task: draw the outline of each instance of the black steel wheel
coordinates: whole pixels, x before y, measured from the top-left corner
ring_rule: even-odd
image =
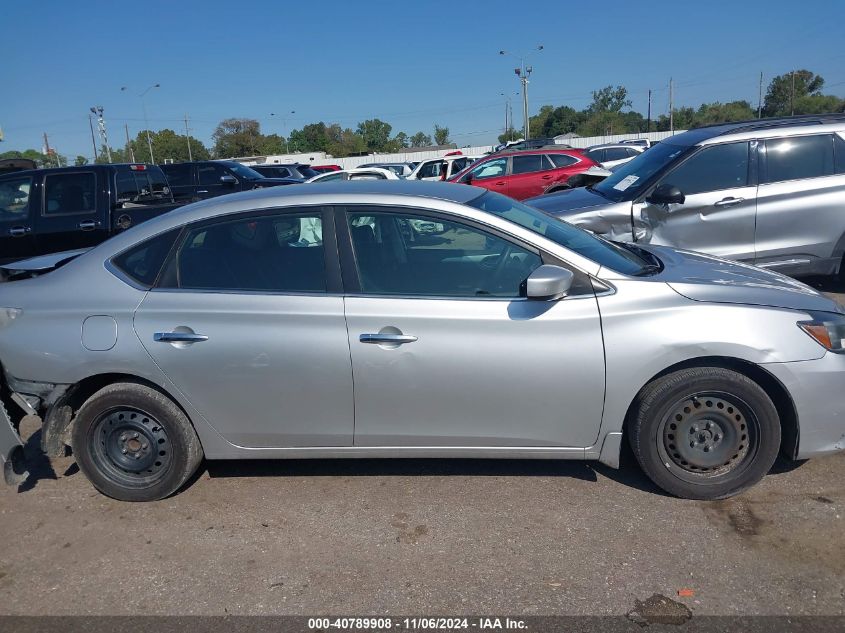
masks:
[[[761,479],[774,463],[780,444],[780,421],[775,407],[765,390],[745,375],[728,369],[711,367],[701,367],[681,370],[654,381],[642,391],[635,404],[634,414],[628,422],[628,434],[631,445],[643,470],[661,488],[680,497],[699,499],[725,498],[741,492]]]
[[[198,438],[190,422],[180,408],[162,393],[148,386],[134,383],[119,383],[103,388],[88,399],[80,409],[75,419],[72,434],[72,446],[80,469],[98,490],[113,498],[129,501],[149,501],[164,498],[179,489],[196,470],[202,458],[202,452]]]

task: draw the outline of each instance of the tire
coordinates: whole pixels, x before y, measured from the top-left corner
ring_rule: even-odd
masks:
[[[155,389],[136,383],[116,383],[103,388],[91,396],[78,411],[72,430],[72,447],[78,466],[97,490],[110,497],[124,501],[152,501],[162,499],[174,493],[195,473],[203,457],[201,445],[194,429],[187,417],[173,401]]]
[[[758,482],[771,468],[779,451],[781,435],[780,421],[776,408],[765,391],[747,376],[728,369],[713,367],[699,367],[680,370],[657,379],[645,387],[637,397],[627,429],[630,445],[643,471],[658,486],[670,494],[683,498],[705,500],[722,499],[738,494]]]

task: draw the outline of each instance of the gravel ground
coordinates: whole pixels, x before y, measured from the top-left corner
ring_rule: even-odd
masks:
[[[688,608],[695,615],[844,615],[845,607],[845,454],[799,464],[778,463],[764,481],[742,496],[722,502],[687,502],[665,496],[645,479],[627,453],[618,472],[598,464],[553,461],[393,460],[210,463],[184,492],[158,503],[130,504],[113,501],[92,490],[69,456],[49,461],[38,453],[36,420],[25,420],[29,456],[37,461],[32,479],[18,489],[0,488],[0,614],[301,614],[560,614],[583,615],[624,614],[656,594]],[[833,295],[842,288],[822,287]]]

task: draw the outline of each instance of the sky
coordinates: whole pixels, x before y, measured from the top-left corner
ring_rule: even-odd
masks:
[[[0,125],[5,135],[0,151],[40,148],[45,131],[52,147],[70,158],[93,155],[88,116],[90,106],[103,106],[111,146],[123,146],[127,124],[132,138],[145,126],[141,91],[158,83],[144,98],[151,129],[170,128],[184,134],[186,113],[192,134],[210,146],[213,130],[223,118],[244,117],[259,119],[264,133],[289,134],[290,130],[318,120],[354,128],[364,119],[378,117],[410,135],[420,130],[432,135],[434,123],[449,127],[452,140],[461,146],[494,144],[504,125],[505,94],[513,99],[514,123],[521,128],[522,109],[516,56],[535,50],[526,61],[534,67],[528,91],[532,115],[544,104],[582,109],[590,103],[592,91],[609,84],[626,86],[635,110],[646,113],[648,89],[653,91],[652,117],[668,112],[668,82],[673,77],[676,107],[745,98],[756,108],[760,72],[766,85],[773,76],[805,67],[826,79],[825,92],[845,96],[845,54],[840,30],[845,18],[845,0],[759,0],[690,2],[661,0],[547,1],[523,4],[493,0],[482,2],[362,2],[200,1],[87,2],[0,0],[0,23],[4,53],[0,63]],[[515,57],[498,55],[503,48]]]

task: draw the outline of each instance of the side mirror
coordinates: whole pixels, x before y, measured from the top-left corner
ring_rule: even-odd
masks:
[[[646,199],[646,202],[653,204],[683,204],[685,201],[685,195],[681,192],[679,188],[668,183],[664,183],[657,186]]]
[[[227,185],[233,185],[238,183],[237,179],[233,176],[229,174],[225,174],[220,177],[220,183]]]
[[[528,299],[552,301],[562,298],[568,293],[573,283],[574,275],[571,271],[555,265],[542,265],[533,271],[527,279],[526,286],[526,295]]]

